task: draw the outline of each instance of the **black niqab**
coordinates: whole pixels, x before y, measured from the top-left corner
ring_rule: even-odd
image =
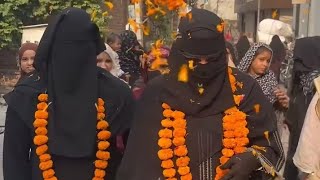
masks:
[[[97,87],[98,83],[96,61],[96,55],[104,50],[104,46],[100,37],[98,27],[90,21],[90,16],[83,10],[75,8],[68,8],[58,15],[54,20],[47,28],[41,40],[35,60],[36,68],[40,73],[40,78],[45,85],[51,104],[49,108],[49,139],[50,153],[67,157],[84,157],[91,156],[95,150],[94,146],[96,139],[95,125],[96,113],[95,104],[97,100],[98,89]]]
[[[251,45],[250,44],[249,40],[248,40],[247,36],[242,36],[238,41],[237,45],[236,43],[236,47],[238,54],[238,59],[240,60],[244,57],[246,53],[249,49]]]
[[[278,81],[279,81],[281,71],[280,73],[280,71],[282,63],[285,59],[286,54],[286,50],[284,45],[280,39],[279,36],[275,35],[275,37],[274,35],[270,44],[270,46],[273,52],[273,56],[272,61],[270,67],[270,68],[275,74]]]

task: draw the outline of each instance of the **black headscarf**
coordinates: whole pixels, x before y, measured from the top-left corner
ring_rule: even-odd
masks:
[[[285,59],[286,54],[286,50],[284,45],[280,39],[278,35],[274,35],[270,44],[270,46],[273,52],[273,56],[272,61],[270,66],[270,70],[271,70],[274,72],[277,79],[279,81],[281,71],[280,73],[280,71],[282,63]]]
[[[229,49],[233,62],[236,66],[240,63],[239,62],[237,55],[238,56],[237,52],[234,45],[230,42],[226,42],[226,48]]]
[[[122,42],[120,51],[118,52],[120,61],[120,65],[122,70],[127,73],[134,74],[140,74],[140,62],[139,55],[142,55],[143,53],[142,48],[137,39],[136,35],[133,31],[127,30],[120,34],[121,40]],[[135,51],[135,46],[139,46],[141,50],[142,51]]]
[[[206,10],[194,9],[189,13],[192,13],[192,19],[182,17],[179,26],[179,33],[175,42],[174,42],[168,59],[170,71],[169,77],[171,83],[168,84],[163,100],[172,106],[191,114],[201,113],[200,111],[210,105],[215,104],[215,112],[223,111],[225,109],[234,105],[232,93],[230,89],[230,85],[227,74],[226,47],[223,32],[219,32],[216,27],[224,22],[215,14]],[[187,64],[189,60],[194,60],[195,70],[189,70],[189,81],[186,83],[178,82],[178,74],[182,65]],[[190,104],[190,99],[186,99],[185,97],[192,97],[199,102],[197,106]],[[206,58],[208,62],[207,64],[199,64],[199,59],[202,57]],[[198,89],[200,85],[205,89],[203,94],[199,95]],[[223,92],[225,98],[223,103],[217,96],[222,93]]]
[[[98,97],[98,85],[96,61],[96,55],[103,51],[105,47],[100,37],[98,27],[90,21],[90,16],[83,10],[75,8],[68,8],[60,13],[48,26],[41,39],[35,60],[35,64],[36,70],[40,72],[40,78],[47,88],[47,92],[49,96],[49,101],[53,103],[49,107],[49,141],[50,150],[52,154],[68,157],[81,157],[90,156],[95,152],[96,131],[95,125],[96,113],[95,104]]]
[[[240,60],[244,57],[246,53],[249,49],[251,45],[250,44],[249,40],[248,40],[247,36],[241,36],[236,45],[236,47],[238,54],[238,59]]]

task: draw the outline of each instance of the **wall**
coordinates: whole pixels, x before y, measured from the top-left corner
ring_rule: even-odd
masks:
[[[310,10],[309,19],[309,23],[308,36],[320,36],[320,25],[319,21],[320,13],[319,9],[320,5],[320,0],[311,0]]]
[[[234,13],[235,0],[208,0],[208,1],[204,6],[204,8],[213,12],[214,12],[223,19],[228,20],[237,20],[237,15],[238,14]]]

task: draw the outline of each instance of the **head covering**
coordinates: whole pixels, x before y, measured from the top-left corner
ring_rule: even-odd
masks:
[[[20,63],[23,55],[25,51],[30,50],[32,50],[36,52],[38,47],[38,45],[34,43],[32,43],[26,42],[28,43],[23,43],[20,48],[18,52],[19,59],[19,63]]]
[[[140,63],[139,56],[143,54],[143,51],[137,51],[134,50],[135,46],[139,46],[141,50],[142,50],[142,48],[137,39],[136,35],[133,31],[127,30],[120,34],[121,40],[122,41],[121,48],[118,54],[119,54],[120,64],[122,70],[127,73],[134,74],[140,74]]]
[[[191,10],[192,18],[182,17],[179,26],[179,33],[176,40],[173,42],[168,60],[170,71],[168,77],[169,81],[165,88],[166,89],[162,98],[164,103],[165,101],[172,106],[185,112],[188,114],[197,114],[209,106],[214,106],[215,108],[214,113],[223,112],[225,109],[234,105],[234,103],[231,89],[227,74],[226,50],[223,32],[218,28],[223,22],[217,15],[212,12],[205,10],[195,8]],[[189,70],[189,80],[186,82],[178,82],[178,76],[180,69],[183,65],[187,65],[190,60],[193,60],[195,68],[193,70]],[[207,64],[200,64],[198,59],[203,57],[206,58],[208,62]],[[196,105],[190,103],[190,99],[196,99],[199,103]],[[204,93],[200,95],[198,91],[199,87],[205,88]],[[217,96],[224,97],[223,100]]]
[[[281,66],[285,59],[286,55],[286,50],[284,45],[280,39],[278,35],[274,35],[270,44],[270,46],[273,52],[273,56],[272,61],[270,66],[270,70],[271,70],[274,72],[277,79],[279,82],[280,75],[281,71],[280,73]]]
[[[87,157],[94,154],[94,146],[96,139],[96,130],[95,126],[96,112],[95,106],[98,96],[98,87],[96,60],[96,56],[105,49],[102,39],[100,37],[98,27],[90,21],[90,15],[83,10],[76,8],[68,8],[57,15],[52,22],[50,22],[41,39],[35,61],[36,70],[40,72],[40,79],[44,84],[47,89],[43,91],[48,93],[51,104],[49,108],[49,120],[48,131],[50,152],[53,154],[68,157]]]
[[[105,52],[109,55],[112,60],[113,66],[110,72],[113,75],[117,77],[119,77],[123,75],[124,73],[121,69],[119,62],[119,55],[110,47],[111,46],[106,43],[105,44],[106,48]]]
[[[263,92],[270,102],[273,103],[276,101],[276,98],[274,94],[274,91],[278,83],[274,74],[272,71],[268,70],[264,75],[260,76],[252,77],[256,79],[263,91]],[[257,55],[257,52],[260,47],[264,47],[271,51],[272,53],[272,49],[267,45],[263,43],[256,43],[252,45],[243,58],[240,62],[238,69],[243,72],[248,73],[250,67],[253,61]]]
[[[236,45],[236,49],[238,53],[238,58],[240,62],[241,60],[245,55],[247,51],[248,51],[250,47],[250,43],[247,37],[248,36],[241,36]]]
[[[299,84],[299,86],[303,88],[304,95],[310,94],[312,97],[314,90],[313,80],[319,76],[320,74],[320,36],[316,36],[314,37],[309,37],[298,39],[296,40],[295,45],[293,59],[294,57],[293,76],[293,83],[295,84]]]

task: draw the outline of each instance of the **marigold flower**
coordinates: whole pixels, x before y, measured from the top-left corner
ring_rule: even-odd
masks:
[[[110,152],[106,151],[104,151],[98,150],[96,153],[96,157],[101,160],[105,160],[106,161],[110,159]]]
[[[181,176],[181,180],[192,180],[192,175],[193,174],[189,173],[183,176]]]
[[[187,83],[189,78],[188,71],[188,66],[185,64],[183,64],[180,69],[178,75],[178,81],[186,83],[186,81]]]
[[[176,174],[176,170],[172,168],[168,169],[164,169],[163,172],[164,177],[169,178],[171,178],[175,176]]]
[[[95,163],[95,167],[101,169],[106,169],[108,166],[108,162],[104,160],[96,160]]]
[[[38,154],[40,162],[43,162],[51,160],[51,155],[49,154],[43,154],[39,156]]]
[[[97,124],[97,129],[99,130],[103,130],[108,128],[109,127],[109,123],[108,122],[104,120],[100,120]]]
[[[35,128],[40,127],[46,127],[48,123],[49,122],[45,119],[36,119],[33,123],[33,125]]]
[[[167,160],[173,157],[173,153],[172,149],[162,149],[158,151],[158,156],[160,160]]]
[[[234,151],[233,150],[224,148],[223,150],[222,148],[222,152],[223,156],[227,157],[228,158],[232,157],[234,155]]]
[[[103,130],[99,132],[98,135],[97,134],[99,140],[108,140],[111,136],[111,132],[106,130]]]
[[[36,154],[39,156],[45,154],[48,150],[48,146],[46,145],[40,145],[42,146],[38,146],[36,149]]]
[[[168,178],[165,180],[179,180],[176,178]]]
[[[222,33],[224,30],[224,26],[221,24],[219,24],[219,26],[218,24],[216,28],[219,33]]]
[[[43,180],[58,180],[57,177],[53,176],[53,177],[45,179]]]
[[[179,167],[182,167],[190,165],[189,164],[190,160],[191,159],[187,156],[183,157],[179,157],[176,161],[176,165]]]
[[[179,111],[175,111],[172,113],[172,117],[176,119],[182,119],[186,116],[185,115],[183,112]]]
[[[223,165],[227,162],[230,158],[223,156],[220,158],[220,164]]]
[[[100,120],[102,120],[106,117],[104,113],[98,113],[97,115],[97,119]]]
[[[110,143],[107,141],[100,141],[98,144],[98,149],[101,150],[105,150],[109,148],[110,147]]]
[[[168,160],[162,161],[161,166],[162,168],[167,169],[175,167],[174,166],[174,164],[172,160],[170,159]]]
[[[105,111],[105,110],[104,106],[97,106],[97,112],[100,113],[104,113]]]
[[[185,144],[186,139],[183,137],[177,137],[173,139],[173,144],[176,146],[181,146]]]
[[[35,134],[38,135],[47,135],[48,131],[47,128],[43,127],[39,127],[35,130]]]
[[[236,122],[237,118],[235,116],[231,115],[225,115],[223,118],[223,123],[227,123],[232,124]]]
[[[235,137],[234,132],[235,131],[224,131],[224,137],[227,138],[234,138]]]
[[[249,139],[247,138],[236,138],[237,147],[238,146],[245,146],[249,144]]]
[[[179,146],[174,149],[174,154],[177,156],[182,157],[187,155],[188,153],[188,151],[186,145],[182,145],[184,146]]]
[[[102,98],[98,98],[97,104],[99,105],[97,106],[104,106],[105,103],[103,99]]]
[[[190,173],[190,167],[186,166],[187,167],[180,167],[178,168],[178,172],[181,176],[188,175],[186,174]]]
[[[176,137],[185,137],[186,135],[186,129],[178,128],[173,131],[173,136]]]
[[[35,113],[35,118],[38,119],[47,119],[48,117],[48,112],[40,110],[37,110]]]
[[[173,126],[173,121],[169,119],[165,119],[161,121],[161,125],[166,128],[169,128]]]
[[[234,131],[235,138],[236,137],[238,138],[245,137],[249,134],[249,129],[244,127],[242,128],[236,128]]]
[[[41,94],[38,96],[38,100],[41,102],[47,102],[48,100],[48,94]]]
[[[163,112],[163,116],[167,118],[170,118],[172,115],[173,111],[170,109],[165,109]]]
[[[46,144],[48,141],[48,137],[44,135],[36,135],[34,138],[34,144],[38,146],[40,146]]]
[[[47,108],[48,104],[45,102],[41,102],[37,104],[37,109],[40,110],[45,110],[43,109]]]
[[[244,95],[233,95],[235,103],[235,104],[239,106],[244,97]]]
[[[171,147],[172,143],[171,139],[167,138],[160,138],[158,141],[159,148],[160,147],[164,149]]]
[[[227,131],[233,131],[235,128],[235,124],[229,123],[223,123],[223,129]]]
[[[235,107],[232,107],[226,110],[224,113],[228,115],[233,114],[236,112],[240,111],[239,110],[238,108],[234,106]]]
[[[55,174],[55,171],[52,169],[48,169],[50,170],[43,171],[43,173],[42,174],[44,179],[52,178]]]
[[[104,178],[94,177],[93,176],[92,180],[104,180]]]
[[[164,103],[162,103],[162,108],[167,109],[171,109],[171,108],[168,104]]]
[[[235,139],[231,138],[224,138],[223,141],[223,146],[226,148],[231,149],[235,147],[236,147],[237,143]]]
[[[234,148],[234,150],[235,154],[238,154],[246,152],[246,147],[245,147],[238,146]]]
[[[94,172],[95,176],[95,177],[102,178],[104,178],[106,174],[105,170],[97,169],[96,168]]]
[[[177,128],[181,128],[185,129],[187,125],[187,123],[185,119],[175,119],[173,122],[173,127],[177,129]]]
[[[260,112],[260,105],[259,104],[255,104],[254,107],[255,112],[258,113]]]
[[[160,138],[172,138],[173,134],[172,130],[165,128],[166,129],[161,129],[158,134]]]
[[[53,161],[52,160],[48,160],[50,161],[40,162],[39,167],[42,171],[44,171],[52,168],[53,166]]]
[[[247,125],[247,121],[243,120],[241,121],[236,122],[234,126],[237,127],[246,127]]]

